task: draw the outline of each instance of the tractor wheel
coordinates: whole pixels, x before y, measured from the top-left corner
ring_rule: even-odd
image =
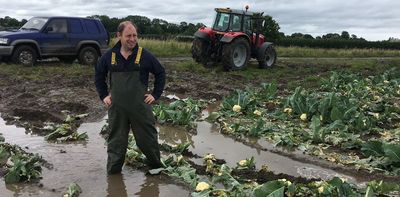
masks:
[[[207,47],[208,43],[204,40],[197,38],[196,37],[193,41],[191,49],[193,59],[198,63],[200,63],[204,65],[205,67],[209,67],[207,53]]]
[[[222,65],[223,63],[225,69],[228,70],[240,70],[245,69],[250,58],[250,49],[249,42],[244,38],[238,38],[229,43],[225,45],[224,46],[222,52]]]
[[[85,65],[94,65],[96,64],[99,57],[99,55],[96,49],[90,46],[86,46],[81,49],[78,56],[79,63]]]
[[[31,66],[35,64],[37,59],[37,53],[35,49],[30,46],[24,45],[17,47],[13,53],[12,57],[11,58],[13,63],[17,64],[21,64],[25,66]]]
[[[259,68],[268,68],[273,67],[275,63],[277,58],[276,56],[276,52],[272,45],[269,45],[264,51],[260,51],[257,59],[259,63]]]

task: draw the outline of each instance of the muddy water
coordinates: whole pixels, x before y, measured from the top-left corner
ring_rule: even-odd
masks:
[[[0,118],[0,132],[6,137],[6,142],[29,148],[27,152],[38,153],[53,165],[53,169],[43,168],[43,179],[39,182],[44,186],[40,187],[34,184],[16,184],[4,185],[4,179],[0,181],[1,196],[59,196],[66,191],[69,184],[76,181],[83,189],[81,196],[150,196],[187,196],[191,194],[185,187],[174,184],[168,177],[152,176],[147,176],[141,171],[135,170],[129,167],[124,167],[122,175],[107,177],[105,173],[106,155],[106,148],[103,140],[98,134],[105,121],[82,124],[77,132],[87,132],[90,140],[85,144],[57,144],[45,142],[43,137],[26,134],[24,129],[8,125]],[[210,153],[215,154],[217,158],[224,159],[230,167],[234,167],[238,161],[254,156],[257,168],[264,164],[268,165],[269,169],[276,173],[282,173],[297,177],[329,179],[335,176],[341,177],[355,183],[362,182],[353,175],[344,174],[309,162],[302,162],[269,150],[272,146],[266,142],[254,141],[259,147],[246,145],[231,138],[218,133],[218,128],[207,122],[197,122],[197,134],[192,134],[181,128],[165,126],[159,126],[160,142],[166,142],[170,144],[176,144],[184,142],[191,142],[190,151],[200,156]],[[202,159],[196,159],[196,163],[202,163]]]
[[[32,196],[49,197],[60,196],[67,191],[68,184],[75,182],[82,187],[83,193],[79,196],[88,197],[98,197],[105,196],[114,197],[137,196],[149,197],[166,196],[187,196],[191,193],[182,186],[171,184],[171,180],[165,177],[157,176],[148,176],[142,171],[135,170],[129,167],[124,167],[122,175],[118,175],[107,177],[105,172],[106,158],[106,148],[104,144],[104,140],[98,134],[105,122],[90,123],[82,124],[77,132],[87,132],[89,136],[89,141],[85,144],[58,144],[46,142],[43,137],[26,134],[24,129],[9,125],[5,125],[4,121],[0,118],[0,133],[2,133],[8,143],[12,144],[16,144],[22,147],[28,147],[28,152],[39,153],[46,160],[53,165],[53,169],[43,168],[42,174],[43,178],[39,183],[44,186],[39,187],[38,184],[11,184],[5,185],[4,180],[0,180],[0,196],[4,197],[13,196]]]
[[[315,178],[327,180],[337,176],[348,180],[354,183],[360,183],[355,177],[337,172],[331,169],[307,163],[297,161],[283,155],[273,152],[263,150],[259,148],[253,148],[219,133],[217,128],[211,124],[206,122],[197,122],[197,135],[192,135],[182,130],[178,130],[173,127],[162,127],[160,130],[160,138],[164,138],[167,143],[177,144],[183,142],[190,141],[191,143],[189,150],[198,155],[203,156],[208,153],[212,153],[216,155],[217,158],[225,160],[229,166],[234,167],[238,161],[254,156],[257,168],[260,169],[262,164],[266,164],[270,170],[276,173],[282,173],[297,177]],[[201,164],[202,160],[198,159],[197,163]]]

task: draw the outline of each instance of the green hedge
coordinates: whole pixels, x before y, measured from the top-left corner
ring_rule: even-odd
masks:
[[[336,49],[351,48],[370,48],[391,49],[400,49],[400,42],[379,41],[375,41],[371,42],[371,41],[356,40],[334,39],[293,39],[284,38],[277,42],[276,44],[280,46],[297,46],[301,47],[320,48],[332,48]]]

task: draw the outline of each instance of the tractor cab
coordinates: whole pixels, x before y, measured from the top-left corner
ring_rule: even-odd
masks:
[[[203,27],[199,28],[195,33],[191,51],[195,61],[200,63],[207,67],[213,66],[217,63],[221,62],[226,70],[240,70],[246,67],[250,58],[254,58],[258,60],[260,68],[272,67],[276,60],[276,53],[272,43],[268,42],[265,42],[265,37],[261,33],[261,28],[264,20],[263,13],[248,12],[248,6],[246,6],[246,11],[227,8],[215,8],[216,13],[214,23],[211,28]]]
[[[214,31],[223,32],[245,32],[248,34],[252,33],[252,17],[254,13],[245,11],[226,8],[216,8],[215,10],[217,14],[216,15],[212,28]]]

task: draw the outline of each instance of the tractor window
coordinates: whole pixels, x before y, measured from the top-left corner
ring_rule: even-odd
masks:
[[[229,25],[229,19],[230,15],[226,13],[218,13],[218,15],[217,15],[213,29],[217,30],[218,31],[226,31],[228,29]]]
[[[243,29],[244,27],[244,32],[248,33],[252,33],[251,22],[251,17],[249,16],[245,16],[244,18],[244,22]]]
[[[242,16],[240,15],[233,15],[231,27],[232,32],[233,31],[241,31],[241,26]]]

